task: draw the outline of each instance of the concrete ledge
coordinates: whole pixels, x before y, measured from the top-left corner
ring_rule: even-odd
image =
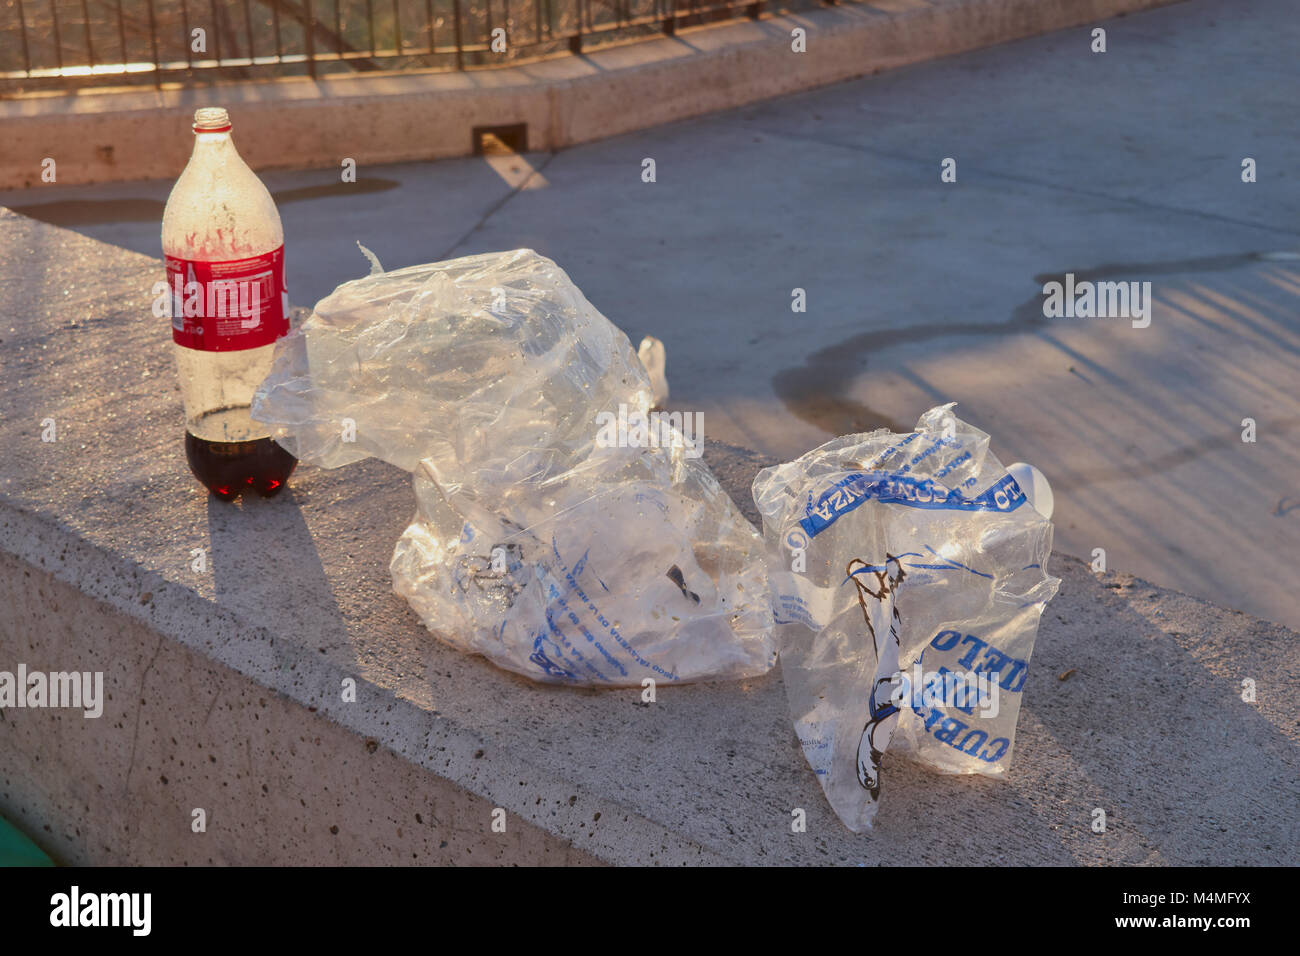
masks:
[[[1171,0],[878,0],[789,16],[686,30],[674,37],[616,46],[581,57],[561,57],[507,68],[451,73],[391,73],[251,82],[185,89],[86,91],[73,95],[38,95],[0,102],[0,116],[6,148],[0,156],[0,190],[39,185],[43,158],[55,158],[60,184],[177,177],[189,155],[188,123],[196,106],[217,103],[231,107],[241,154],[255,169],[337,167],[346,156],[363,165],[462,156],[471,152],[473,127],[527,123],[529,149],[548,151],[922,61],[1163,5]],[[791,29],[807,30],[808,53],[791,52]]]
[[[0,670],[103,671],[107,701],[98,720],[70,710],[9,709],[0,714],[0,811],[63,863],[437,863],[452,862],[765,863],[1300,864],[1300,824],[1294,812],[1300,753],[1293,693],[1300,675],[1299,634],[1117,573],[1098,577],[1076,558],[1053,558],[1063,588],[1044,618],[1022,708],[1015,764],[1005,782],[938,775],[894,761],[874,834],[854,836],[829,811],[793,737],[779,675],[742,683],[661,688],[655,705],[642,705],[637,691],[579,691],[534,685],[435,642],[390,587],[387,565],[393,543],[413,510],[407,475],[373,461],[330,473],[303,468],[280,499],[234,507],[209,500],[187,474],[166,324],[149,316],[150,290],[161,263],[0,210],[0,248],[22,252],[0,260],[4,410],[0,433]],[[725,487],[753,518],[747,487],[762,460],[742,450],[712,445],[706,458]],[[790,812],[807,810],[808,833],[790,833]],[[1091,831],[1093,808],[1107,810],[1108,832]],[[1242,679],[1256,681],[1257,703],[1240,700]],[[340,700],[344,679],[357,681],[356,703]],[[493,808],[506,810],[506,833],[491,830]],[[206,833],[191,831],[194,808],[206,810]],[[53,418],[58,441],[41,441],[42,421]],[[192,570],[193,548],[204,549],[206,571]]]
[[[60,660],[104,674],[110,697],[102,723],[75,712],[10,711],[0,715],[6,755],[0,768],[0,806],[61,863],[76,865],[494,864],[507,863],[570,865],[597,862],[595,857],[520,819],[495,841],[481,839],[493,805],[483,797],[421,770],[419,765],[316,713],[317,709],[275,692],[81,591],[76,585],[0,553],[0,599],[7,605],[3,644],[6,659]],[[59,541],[63,563],[85,574],[93,565],[114,576],[121,570],[103,556]],[[409,742],[422,752],[430,735],[437,740],[436,719],[421,724]],[[203,810],[206,833],[192,832],[195,808]],[[5,534],[22,533],[20,521],[4,517]],[[383,705],[371,699],[369,719],[377,726]],[[36,527],[27,539],[42,546],[52,543]],[[560,808],[569,794],[553,793],[551,803]],[[143,584],[139,575],[116,586]],[[221,629],[220,615],[206,624]]]

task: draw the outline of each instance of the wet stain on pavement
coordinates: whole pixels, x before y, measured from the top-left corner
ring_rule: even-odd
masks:
[[[165,204],[161,201],[149,199],[88,199],[84,200],[63,200],[9,207],[15,212],[43,222],[64,227],[99,225],[120,222],[140,222],[157,221],[160,225]]]
[[[385,192],[399,187],[400,182],[380,177],[358,179],[355,183],[334,182],[273,192],[272,196],[277,205],[311,199],[343,197],[359,194],[365,194]]]
[[[11,206],[12,211],[46,223],[64,227],[88,226],[122,222],[161,222],[165,206],[163,200],[136,198],[118,199],[79,199]],[[274,192],[272,196],[277,206],[300,201],[384,192],[397,188],[401,184],[396,181],[380,177],[358,179],[355,183],[335,182]]]
[[[846,396],[854,381],[866,371],[870,354],[893,347],[951,337],[1017,334],[1051,322],[1042,312],[1042,286],[1073,271],[1076,282],[1132,276],[1143,280],[1152,276],[1226,271],[1254,263],[1277,259],[1282,253],[1248,253],[1141,263],[1110,263],[1087,269],[1071,269],[1036,275],[1033,280],[1039,291],[1016,307],[1009,318],[1000,321],[916,324],[861,332],[811,354],[802,364],[779,371],[771,380],[777,396],[794,416],[835,436],[886,427],[895,432],[910,432],[911,426],[903,427],[863,403]]]
[[[1002,334],[1045,322],[1040,307],[1027,311],[1021,306],[1010,320],[990,322],[934,323],[873,330],[857,334],[812,354],[801,365],[783,370],[772,378],[774,390],[788,410],[801,420],[825,430],[835,436],[886,427],[895,432],[911,432],[911,426],[902,426],[876,411],[844,394],[867,368],[868,355],[901,344],[913,344],[933,339],[960,336],[982,336]]]

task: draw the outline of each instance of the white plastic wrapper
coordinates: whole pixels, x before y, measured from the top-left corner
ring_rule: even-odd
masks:
[[[341,285],[296,329],[277,343],[273,368],[254,398],[253,415],[298,459],[327,469],[374,456],[412,473],[417,509],[390,562],[394,586],[440,639],[536,680],[598,685],[640,685],[644,677],[666,682],[749,677],[766,672],[775,663],[770,596],[761,540],[699,458],[702,439],[671,418],[649,416],[654,396],[650,377],[626,336],[597,311],[555,263],[528,249],[379,272]]]
[[[761,471],[752,486],[768,547],[783,675],[797,737],[835,813],[855,832],[869,828],[882,793],[882,756],[902,752],[948,773],[1004,774],[1012,758],[1016,722],[1039,618],[1060,583],[1044,570],[1051,550],[1051,522],[1033,509],[1018,485],[988,450],[989,436],[956,418],[950,404],[927,411],[911,435],[883,431],[837,438],[794,461]]]

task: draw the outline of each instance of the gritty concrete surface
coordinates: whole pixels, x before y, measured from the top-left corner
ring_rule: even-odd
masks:
[[[86,720],[79,711],[9,710],[1,714],[0,806],[63,865],[199,865],[588,864],[600,861],[559,836],[517,817],[504,833],[484,836],[494,805],[483,796],[436,775],[370,737],[318,715],[316,707],[270,691],[261,683],[157,632],[144,620],[111,611],[76,585],[6,553],[0,555],[0,591],[6,610],[0,633],[9,673],[15,660],[75,662],[77,669],[102,672],[109,698],[103,717]],[[58,559],[81,558],[107,575],[115,564],[64,541]],[[568,809],[556,782],[533,790],[548,795],[547,811]],[[434,718],[416,725],[435,752],[441,738]]]
[[[527,123],[530,147],[552,150],[920,61],[1157,6],[1174,0],[874,0],[794,15],[683,30],[674,37],[606,47],[583,56],[565,56],[523,65],[452,73],[394,73],[231,83],[216,87],[76,91],[66,95],[38,95],[0,101],[6,148],[0,154],[0,188],[11,188],[38,183],[46,157],[55,159],[61,183],[87,183],[174,176],[187,156],[184,131],[197,105],[229,105],[241,132],[245,158],[255,169],[333,167],[348,156],[362,165],[469,155],[474,127]],[[805,31],[806,53],[793,49],[792,30]]]
[[[1057,488],[1057,547],[1088,558],[1100,547],[1111,566],[1300,630],[1295,566],[1300,555],[1300,206],[1294,91],[1300,88],[1300,19],[1286,0],[1198,0],[1106,22],[1108,53],[1092,54],[1090,28],[1083,27],[554,153],[361,169],[356,185],[325,171],[267,174],[286,226],[290,292],[307,304],[368,269],[353,241],[372,247],[388,268],[476,252],[530,246],[560,262],[593,302],[637,340],[648,333],[665,340],[675,407],[704,413],[707,435],[786,460],[836,435],[886,424],[908,430],[925,408],[955,399],[963,416],[992,434],[1001,460],[1035,462]],[[40,188],[0,194],[0,204],[156,257],[159,225],[170,181],[124,185]],[[1043,319],[1041,284],[1068,271],[1095,281],[1151,281],[1155,305],[1148,329],[1113,319]],[[790,313],[792,288],[807,290],[808,313]],[[1244,156],[1258,161],[1258,183],[1240,182]],[[958,160],[956,184],[939,182],[944,157]],[[657,159],[657,183],[640,182],[644,157]],[[1257,422],[1257,443],[1240,441],[1245,417]]]
[[[0,669],[104,670],[109,702],[98,721],[61,711],[7,710],[0,717],[0,810],[58,859],[95,862],[502,862],[952,864],[1300,863],[1300,728],[1293,696],[1300,671],[1296,632],[1119,574],[1094,575],[1081,561],[1057,555],[1050,568],[1064,583],[1044,617],[1022,707],[1014,767],[1005,781],[938,775],[897,760],[887,764],[887,790],[873,834],[852,835],[831,814],[792,734],[780,679],[660,688],[656,704],[641,704],[639,692],[540,687],[436,643],[389,586],[390,549],[413,510],[407,476],[374,461],[331,472],[302,467],[280,498],[232,506],[209,500],[187,473],[166,325],[148,311],[159,262],[0,210],[0,262],[0,357],[5,404],[0,435]],[[747,488],[763,457],[715,443],[705,456],[726,488],[753,519]],[[207,833],[189,830],[194,808],[207,808]],[[791,833],[793,809],[807,810],[808,832]],[[41,442],[42,420],[55,418],[59,440]],[[1107,810],[1108,832],[1092,832],[1094,808]],[[492,832],[492,808],[505,810],[506,835]],[[1256,703],[1240,700],[1243,679],[1256,681]],[[205,548],[207,571],[192,570],[192,548]],[[357,703],[342,702],[341,685],[356,680]]]

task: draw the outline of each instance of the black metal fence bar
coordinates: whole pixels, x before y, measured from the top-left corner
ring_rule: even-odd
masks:
[[[91,23],[87,0],[81,0],[81,5],[83,13],[83,26],[87,51],[87,65],[93,70],[95,62],[90,23]]]
[[[306,23],[304,27],[309,75],[314,79],[317,77],[315,49],[315,40],[316,22],[313,5],[313,0],[305,0],[306,16]]]
[[[217,0],[210,0],[210,6],[212,18],[210,33],[217,63],[221,62],[222,58],[221,37],[222,33],[217,6]]]
[[[248,47],[248,58],[250,62],[254,62],[256,58],[253,26],[250,0],[243,0]]]
[[[425,0],[334,0],[328,13],[311,0],[196,0],[147,0],[79,0],[80,23],[59,0],[12,0],[17,23],[0,23],[0,95],[32,88],[73,88],[105,78],[180,82],[205,77],[273,75],[305,71],[314,77],[320,65],[333,70],[422,69],[493,67],[527,57],[584,52],[592,43],[675,34],[681,27],[828,5],[837,0],[513,0]],[[195,26],[203,26],[206,43],[196,52],[193,34]],[[492,31],[506,28],[506,53],[501,52]],[[142,6],[147,14],[147,37],[139,14]],[[140,49],[147,38],[148,50],[142,57]],[[75,30],[85,30],[84,43]]]
[[[121,61],[124,64],[128,62],[128,57],[124,15],[123,4],[122,0],[116,0],[116,4],[119,34]]]
[[[455,59],[457,70],[464,70],[464,49],[462,35],[462,17],[461,0],[453,0],[454,32],[456,54]]]
[[[149,17],[151,47],[154,64],[160,63],[159,56],[156,22],[156,14],[153,0],[147,0]],[[161,79],[160,73],[156,68],[154,72],[155,85],[160,85]],[[185,37],[186,49],[190,50],[188,30]]]
[[[23,0],[17,0],[17,6],[20,22],[20,28],[21,44],[23,56],[24,70],[25,74],[30,76],[31,64],[27,30],[25,10],[24,9]]]
[[[63,67],[62,50],[62,45],[57,4],[54,0],[49,0],[50,4],[52,26],[55,48],[55,52],[58,67],[61,71]]]

